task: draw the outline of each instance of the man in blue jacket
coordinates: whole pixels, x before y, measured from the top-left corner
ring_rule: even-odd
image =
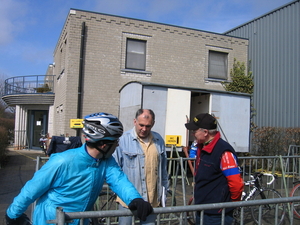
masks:
[[[118,118],[110,114],[104,113],[95,113],[85,117],[83,122],[84,126],[83,131],[86,137],[86,144],[78,148],[72,149],[64,152],[51,155],[49,161],[38,171],[34,175],[32,179],[25,184],[20,193],[14,200],[7,210],[6,220],[8,225],[14,225],[25,224],[26,218],[24,213],[28,206],[36,200],[37,202],[33,216],[33,224],[38,225],[46,225],[48,220],[55,219],[56,207],[62,207],[65,212],[78,212],[91,210],[102,188],[105,180],[112,190],[127,204],[131,210],[137,210],[138,217],[142,220],[146,220],[146,218],[153,210],[149,203],[145,202],[111,155],[114,151],[118,144],[118,140],[123,132],[123,127]],[[78,219],[68,224],[80,224]],[[89,224],[86,219],[84,224]]]
[[[120,166],[129,179],[134,185],[145,200],[151,203],[152,207],[157,207],[163,203],[161,201],[163,193],[163,189],[168,190],[167,160],[164,140],[162,138],[160,134],[151,130],[155,122],[155,115],[153,111],[149,109],[139,109],[136,113],[134,121],[134,128],[124,133],[119,142],[119,145],[113,155]],[[156,215],[153,214],[148,216],[146,221],[144,221],[140,224],[147,225],[155,225]],[[124,225],[128,225],[132,224],[131,217],[119,217],[119,224]],[[127,204],[121,201],[119,201],[121,209],[127,208]]]

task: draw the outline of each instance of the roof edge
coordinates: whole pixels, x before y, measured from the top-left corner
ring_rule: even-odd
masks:
[[[178,89],[194,91],[195,92],[199,92],[214,93],[218,93],[231,94],[236,95],[247,96],[251,97],[252,95],[247,93],[233,92],[217,90],[208,89],[189,87],[173,85],[161,84],[147,82],[139,81],[130,81],[125,84],[120,88],[119,93],[128,85],[132,83],[137,83],[143,86],[150,86],[161,87]]]
[[[175,27],[178,28],[191,30],[195,31],[209,33],[224,36],[229,36],[224,34],[223,33],[219,33],[215,32],[202,30],[194,28],[179,26],[180,25],[175,25],[164,23],[152,21],[141,19],[134,18],[130,17],[116,15],[104,13],[91,11],[87,10],[83,10],[74,8],[70,8],[70,12],[72,10],[85,12],[98,14],[102,15],[115,17],[127,19],[138,21],[146,22],[156,24],[167,26]],[[235,37],[236,38],[248,40],[247,38]]]
[[[264,14],[249,21],[242,24],[231,29],[227,31],[222,33],[223,34],[228,36],[230,36],[226,34],[229,33],[235,30],[248,24],[253,22],[254,21],[261,19],[261,18],[273,13],[274,12],[284,8],[297,2],[300,2],[300,0],[295,0],[293,1],[292,1],[283,5],[283,6],[278,7]]]

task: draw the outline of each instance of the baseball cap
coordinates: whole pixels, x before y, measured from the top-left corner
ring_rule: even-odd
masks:
[[[212,129],[216,129],[217,127],[217,122],[215,118],[211,115],[207,113],[202,113],[198,115],[193,119],[193,120],[188,123],[185,124],[185,127],[189,130],[196,130],[200,128],[211,130]]]

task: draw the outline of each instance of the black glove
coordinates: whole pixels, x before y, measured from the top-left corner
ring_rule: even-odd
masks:
[[[141,198],[136,198],[131,201],[131,202],[128,206],[130,210],[137,210],[137,216],[140,220],[145,221],[146,221],[146,217],[153,212],[153,209],[150,203],[145,201]]]
[[[7,214],[5,215],[6,219],[6,225],[31,225],[30,219],[29,219],[27,215],[23,213],[21,216],[15,219],[11,219]]]

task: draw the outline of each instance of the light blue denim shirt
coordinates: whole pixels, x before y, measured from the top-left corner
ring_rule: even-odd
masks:
[[[119,145],[113,155],[115,159],[124,172],[128,177],[128,178],[134,185],[138,191],[142,196],[144,200],[148,201],[147,196],[147,192],[145,174],[145,155],[136,136],[135,127],[122,135],[119,141]],[[166,153],[164,140],[162,139],[161,135],[156,132],[151,131],[154,143],[158,152],[159,158],[158,180],[157,184],[158,192],[158,201],[160,201],[162,193],[162,187],[168,188],[167,158]]]

